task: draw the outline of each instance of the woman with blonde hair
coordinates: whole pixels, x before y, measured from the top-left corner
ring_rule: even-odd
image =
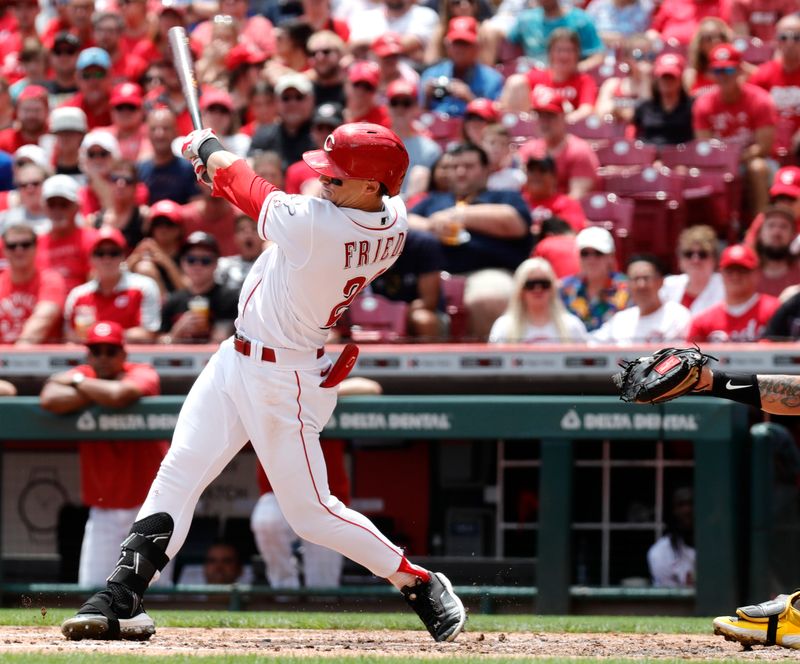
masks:
[[[697,225],[685,229],[679,236],[677,245],[678,263],[681,273],[665,277],[660,293],[661,300],[677,302],[690,309],[691,314],[695,315],[724,300],[724,289],[721,275],[715,271],[718,255],[718,240],[713,228],[706,225]]]
[[[715,17],[706,17],[700,23],[688,47],[687,59],[689,64],[684,73],[684,83],[691,96],[696,97],[710,90],[717,83],[709,73],[710,53],[715,46],[724,43],[733,43],[734,35],[732,28],[722,19]],[[746,77],[752,74],[756,67],[746,62],[742,62],[742,70]]]
[[[513,292],[506,312],[495,321],[489,336],[489,343],[585,343],[588,339],[588,333],[582,321],[567,311],[558,293],[558,280],[549,262],[543,258],[536,257],[525,260],[515,271]]]

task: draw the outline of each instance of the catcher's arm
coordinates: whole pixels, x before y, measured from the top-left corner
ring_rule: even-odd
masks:
[[[728,374],[719,370],[715,371],[704,365],[696,392],[710,393],[711,395],[756,406],[766,412],[778,415],[800,415],[800,376],[784,375],[759,375],[739,373]]]

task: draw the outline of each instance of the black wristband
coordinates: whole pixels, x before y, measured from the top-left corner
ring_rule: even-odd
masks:
[[[761,397],[756,374],[735,373],[730,374],[714,369],[712,385],[709,395],[734,401],[761,409]]]
[[[198,155],[205,166],[207,166],[208,160],[214,152],[225,150],[222,145],[216,137],[212,137],[202,143],[198,150]]]

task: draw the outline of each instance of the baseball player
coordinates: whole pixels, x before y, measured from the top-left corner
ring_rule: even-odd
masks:
[[[626,364],[625,369],[613,378],[624,400],[639,403],[656,403],[691,392],[697,392],[742,403],[776,415],[800,415],[800,376],[782,375],[760,375],[741,373],[729,373],[716,369],[712,371],[707,364],[709,357],[698,350],[669,348]],[[747,646],[756,645],[778,645],[788,648],[800,649],[800,590],[788,595],[780,595],[773,600],[736,609],[736,616],[721,616],[713,621],[714,633]],[[699,378],[694,378],[693,367],[699,367]]]
[[[210,129],[195,130],[187,137],[182,154],[191,161],[200,180],[258,222],[259,235],[273,244],[256,260],[241,289],[235,335],[222,343],[191,389],[181,410],[169,451],[132,526],[105,589],[93,595],[61,628],[67,639],[148,639],[156,630],[141,601],[148,586],[180,548],[186,537],[198,498],[249,438],[270,480],[281,510],[297,536],[340,552],[396,586],[436,641],[453,640],[462,630],[467,615],[446,576],[416,566],[364,516],[348,508],[330,493],[318,435],[336,407],[336,384],[347,374],[325,357],[323,346],[328,332],[360,291],[394,263],[402,250],[407,232],[406,210],[398,195],[409,159],[401,141],[391,130],[369,123],[343,124],[327,137],[323,149],[304,153],[303,160],[320,175],[320,198],[286,194],[255,174],[244,160],[225,150]]]

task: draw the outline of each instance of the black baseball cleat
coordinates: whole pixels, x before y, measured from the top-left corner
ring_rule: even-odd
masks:
[[[131,591],[117,584],[110,584],[109,588],[93,595],[80,609],[76,615],[63,622],[61,628],[62,634],[69,640],[93,639],[98,640],[148,640],[155,632],[154,622],[146,612],[138,599]]]
[[[402,588],[401,592],[409,605],[419,616],[429,632],[437,642],[448,641],[453,641],[463,629],[466,619],[466,613],[461,601],[454,592],[451,583],[444,574],[430,572],[430,580],[426,582],[418,578],[415,585]]]

